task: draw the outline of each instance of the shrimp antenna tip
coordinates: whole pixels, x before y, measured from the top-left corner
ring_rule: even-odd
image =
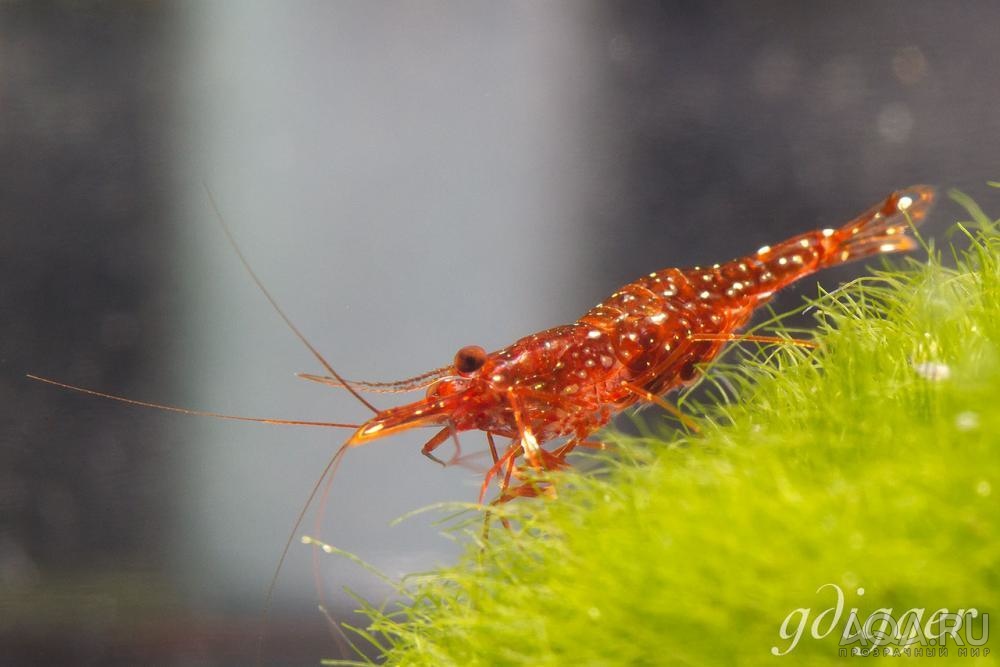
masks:
[[[203,181],[203,185],[215,216],[221,227],[230,245],[236,253],[240,262],[257,287],[290,330],[320,363],[335,379],[343,384],[346,390],[350,393],[361,403],[373,412],[377,414],[379,410],[346,382],[311,342],[305,336],[292,321],[256,274],[236,240],[234,235],[226,223],[216,199],[207,184]]]

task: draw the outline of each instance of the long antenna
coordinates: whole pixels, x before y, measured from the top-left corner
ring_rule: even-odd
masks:
[[[26,374],[27,378],[72,391],[136,406],[196,416],[210,417],[227,420],[250,422],[274,425],[293,425],[322,427],[359,428],[359,425],[344,423],[248,417],[185,408],[163,404],[141,401],[77,386],[31,374]]]
[[[252,268],[237,242],[234,235],[223,218],[221,211],[212,193],[207,184],[202,183],[217,218],[231,246],[235,251],[241,263],[259,289],[288,327],[327,371],[332,376],[360,402],[377,415],[380,411],[364,398],[340,375],[299,330],[278,304]]]
[[[262,664],[265,634],[275,591],[279,576],[290,550],[292,544],[303,522],[308,511],[328,476],[331,482],[349,446],[349,442],[345,442],[337,450],[325,466],[321,474],[314,484],[286,540],[273,575],[268,585],[262,612],[261,627],[258,638],[256,666]]]

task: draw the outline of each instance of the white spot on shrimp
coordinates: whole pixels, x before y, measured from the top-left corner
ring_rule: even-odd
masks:
[[[708,299],[711,295],[712,294],[708,291],[704,291],[699,294],[700,298],[704,299]]]
[[[801,255],[796,254],[792,256],[791,261],[796,264],[800,265],[803,264],[803,259]]]
[[[890,252],[894,251],[897,247],[895,244],[889,243],[885,243],[887,244],[883,244],[878,248],[882,252]]]
[[[535,453],[539,451],[540,446],[537,440],[531,431],[525,427],[521,440],[522,447],[526,453]]]
[[[563,389],[563,394],[572,394],[576,393],[579,389],[578,385],[575,384],[567,386]]]
[[[703,274],[702,277],[703,281],[707,282],[711,282],[713,279],[713,275],[711,274]]]
[[[829,237],[833,235],[835,231],[834,229],[830,228],[826,228],[821,231],[821,232],[824,237]]]
[[[789,260],[785,257],[781,257],[778,261],[779,265],[783,266],[787,265],[788,261]]]
[[[601,337],[602,336],[602,332],[598,330],[594,329],[595,330],[590,330],[587,335],[588,338],[592,339],[596,339]]]
[[[666,297],[671,297],[676,296],[677,292],[676,288],[672,287],[665,289],[662,293],[662,295]]]
[[[381,423],[377,423],[364,429],[362,433],[365,435],[370,435],[378,432],[384,429],[385,425]]]
[[[848,260],[850,256],[850,252],[848,250],[844,250],[843,252],[842,250],[840,257],[841,261],[846,261]]]
[[[912,198],[908,196],[904,196],[899,199],[897,204],[897,208],[901,211],[905,211],[912,206],[913,202]]]
[[[504,376],[501,374],[494,374],[490,379],[494,382],[501,382],[504,380]]]
[[[744,286],[742,282],[737,281],[732,284],[731,289],[737,291],[741,290],[745,287]]]
[[[667,319],[667,314],[663,312],[659,312],[649,317],[650,321],[655,324],[660,324]]]
[[[809,248],[812,242],[808,239],[803,239],[798,243],[804,248]]]
[[[589,367],[587,368],[592,368],[596,366],[596,362],[592,359],[588,358],[585,362],[585,366]]]
[[[612,357],[603,354],[600,358],[601,365],[605,368],[611,368],[614,363],[614,361]]]
[[[764,255],[770,252],[771,248],[770,246],[766,245],[758,249],[757,254],[760,255]]]

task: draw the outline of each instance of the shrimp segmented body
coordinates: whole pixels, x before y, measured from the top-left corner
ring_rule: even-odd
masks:
[[[538,493],[535,485],[509,485],[519,460],[531,468],[547,470],[565,466],[566,455],[577,446],[590,444],[587,439],[621,410],[640,402],[662,402],[659,396],[694,381],[700,365],[716,357],[728,341],[739,339],[738,330],[749,322],[755,310],[786,286],[821,269],[880,254],[912,250],[917,242],[908,232],[925,218],[935,194],[929,186],[915,186],[896,192],[838,229],[823,229],[799,235],[741,258],[708,268],[666,268],[629,283],[573,323],[538,332],[490,354],[474,345],[460,350],[452,365],[397,384],[403,390],[426,388],[425,398],[379,412],[359,427],[346,444],[351,448],[418,426],[439,425],[443,428],[422,449],[426,455],[459,432],[477,430],[487,433],[495,461],[484,482],[481,499],[493,477],[501,478],[500,501]],[[493,435],[511,442],[501,456],[495,451]],[[359,390],[378,390],[369,383],[341,382]],[[556,440],[566,440],[550,452],[544,446]]]

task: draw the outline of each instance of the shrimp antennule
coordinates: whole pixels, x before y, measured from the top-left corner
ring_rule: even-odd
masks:
[[[395,381],[381,382],[361,380],[341,379],[328,376],[323,376],[306,373],[296,373],[297,377],[314,382],[340,388],[352,387],[357,390],[374,393],[405,393],[426,388],[439,379],[450,373],[452,369],[448,367],[443,367],[409,378]]]

